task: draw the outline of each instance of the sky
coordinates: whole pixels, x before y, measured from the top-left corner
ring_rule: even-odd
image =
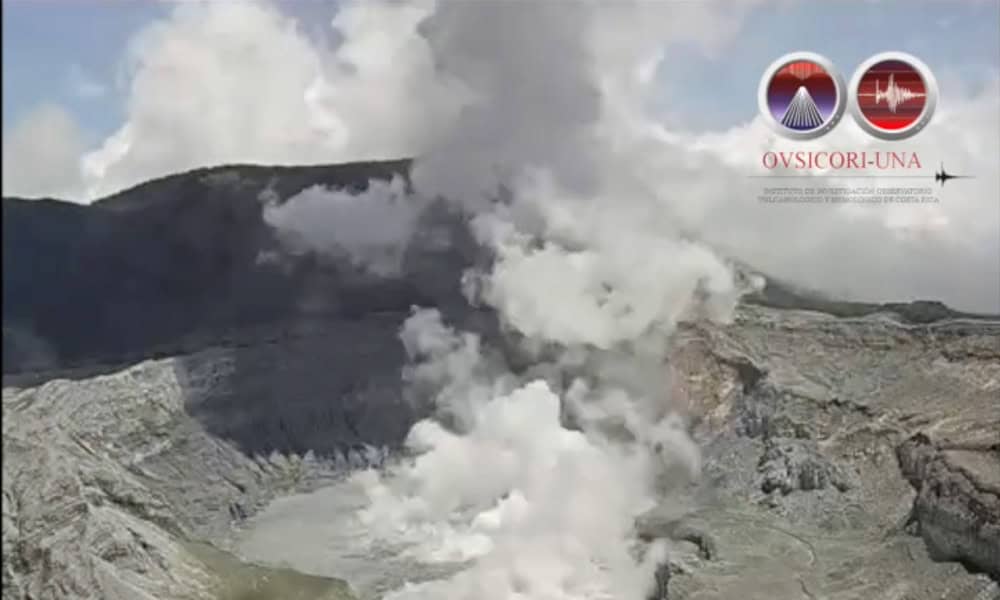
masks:
[[[978,2],[940,2],[887,0],[864,2],[835,1],[782,3],[761,7],[748,15],[740,32],[727,49],[709,55],[697,48],[683,47],[673,50],[671,64],[662,68],[664,96],[663,107],[674,123],[697,129],[719,129],[748,120],[756,113],[755,95],[761,74],[777,57],[790,52],[806,50],[824,55],[831,59],[848,82],[854,69],[870,56],[888,50],[908,52],[920,58],[936,73],[954,73],[956,78],[940,89],[942,102],[957,91],[951,85],[975,87],[990,79],[1000,67],[1000,2],[993,0]],[[744,98],[743,102],[733,102],[733,98]]]
[[[114,131],[124,119],[126,54],[130,40],[145,27],[158,20],[169,17],[171,8],[169,2],[138,0],[3,0],[3,124],[10,125],[41,104],[56,103],[70,111],[88,134],[88,139],[99,141]],[[336,0],[293,0],[282,4],[283,11],[297,20],[304,33],[323,43],[332,43],[333,35],[329,23],[337,9]],[[238,2],[242,0],[218,0],[222,2]]]
[[[756,111],[755,93],[760,74],[777,57],[788,52],[806,49],[831,57],[849,79],[850,71],[869,55],[888,49],[907,51],[920,57],[933,69],[957,73],[959,85],[977,86],[1000,68],[1000,1],[959,2],[890,0],[849,2],[815,1],[769,3],[750,12],[737,35],[722,49],[712,53],[692,42],[671,45],[672,64],[659,70],[663,89],[650,101],[667,122],[697,129],[721,129],[751,119]],[[56,103],[69,110],[91,140],[98,140],[112,133],[124,119],[124,60],[130,39],[147,25],[170,14],[170,2],[114,0],[3,0],[3,122],[7,127],[43,103]],[[336,39],[328,24],[338,10],[335,0],[288,0],[278,3],[284,13],[295,18],[305,35],[329,45]],[[945,102],[951,89],[940,90]]]
[[[92,0],[66,1],[3,0],[3,122],[7,127],[21,118],[32,109],[44,103],[57,103],[67,108],[96,141],[112,132],[122,122],[123,98],[119,74],[128,40],[150,22],[167,14],[166,6],[155,2],[99,2]]]
[[[569,166],[587,164],[585,135],[573,146],[558,136],[581,135],[576,121],[589,123],[619,153],[602,161],[630,158],[624,170],[644,171],[644,184],[666,200],[677,227],[701,233],[756,265],[857,298],[945,297],[963,306],[1000,311],[1000,0],[645,0],[590,3],[538,0],[521,4],[552,18],[548,41],[531,37],[535,23],[516,13],[502,15],[500,38],[476,29],[474,18],[452,31],[448,19],[458,6],[489,12],[488,3],[423,0],[163,0],[157,1],[3,0],[3,194],[87,202],[155,177],[220,163],[318,164],[433,155],[476,138],[495,140],[498,148],[468,148],[464,158],[537,159]],[[765,69],[791,50],[827,55],[847,82],[866,57],[889,50],[910,52],[930,66],[941,92],[932,123],[909,141],[882,143],[861,131],[848,114],[830,134],[805,143],[777,138],[758,114],[757,89]],[[942,202],[926,206],[839,207],[817,215],[795,207],[760,209],[746,175],[759,171],[765,150],[866,150],[920,153],[927,175],[945,158],[950,172],[977,176],[936,190]],[[460,195],[487,183],[449,175],[449,169],[427,169],[442,180],[433,183]],[[547,55],[566,36],[586,47],[565,49],[567,56]],[[427,29],[430,16],[445,27],[451,38]],[[574,175],[582,188],[592,174],[579,167]],[[476,105],[494,120],[474,120]],[[598,106],[587,94],[597,89]]]

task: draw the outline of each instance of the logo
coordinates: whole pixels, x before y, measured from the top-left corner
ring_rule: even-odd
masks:
[[[873,56],[860,66],[851,81],[852,113],[858,124],[869,134],[884,140],[898,140],[913,136],[926,126],[933,114],[937,98],[937,85],[928,67],[915,57],[899,52],[887,52]]]
[[[935,181],[940,183],[942,188],[948,180],[952,179],[975,178],[971,175],[957,175],[951,174],[946,171],[942,162],[939,170],[935,173],[934,177]]]
[[[906,53],[893,51],[876,54],[862,63],[853,74],[849,88],[844,86],[843,80],[830,61],[821,55],[809,52],[790,53],[773,62],[764,73],[758,87],[758,102],[761,115],[778,134],[793,140],[810,140],[824,135],[838,125],[848,102],[857,124],[871,136],[883,140],[904,140],[918,133],[931,121],[938,98],[937,84],[929,68],[920,60]],[[976,175],[948,173],[942,164],[932,176],[923,172],[923,163],[916,152],[904,149],[892,150],[870,146],[866,148],[779,150],[765,150],[761,156],[761,164],[767,173],[780,170],[780,174],[749,175],[756,177],[806,178],[821,174],[824,178],[886,177],[932,180],[942,186],[952,179],[973,179]],[[904,171],[909,173],[884,175],[882,171]]]
[[[842,117],[845,107],[844,80],[835,70],[832,63],[823,56],[808,52],[796,52],[781,57],[766,70],[759,87],[758,98],[761,113],[776,132],[790,139],[805,140],[819,137],[830,131]]]

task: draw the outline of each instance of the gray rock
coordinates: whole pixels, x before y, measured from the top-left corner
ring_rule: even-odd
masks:
[[[194,551],[194,539],[227,528],[227,506],[254,507],[295,484],[302,461],[279,459],[263,469],[231,445],[207,435],[184,411],[184,395],[172,359],[143,363],[116,374],[79,381],[55,380],[33,389],[3,389],[3,600],[81,598],[134,600],[144,598],[251,598],[236,588],[278,578],[290,598],[346,598],[346,588],[339,582],[247,565],[221,552]]]
[[[951,599],[996,597],[997,536],[997,436],[1000,429],[1000,321],[943,321],[930,324],[909,324],[889,314],[840,319],[822,313],[743,306],[730,326],[695,324],[682,328],[671,364],[675,377],[674,396],[696,423],[695,434],[702,441],[705,465],[702,482],[692,490],[695,509],[683,519],[695,518],[714,541],[719,553],[712,561],[688,562],[689,568],[670,571],[669,598],[853,599],[880,598]]]
[[[1000,451],[996,443],[991,446],[962,445],[955,442],[934,442],[925,434],[917,434],[897,448],[901,469],[917,491],[913,515],[920,533],[935,560],[961,560],[973,569],[987,573],[1000,581]],[[995,430],[996,435],[1000,437],[1000,430]]]
[[[785,495],[795,491],[821,490],[831,486],[842,492],[849,490],[851,485],[848,479],[837,466],[820,454],[813,443],[800,440],[772,439],[766,443],[764,452],[759,461],[760,483],[761,490],[765,493],[777,491]]]
[[[248,565],[197,540],[219,541],[277,495],[321,485],[338,471],[381,463],[427,406],[402,394],[398,372],[405,358],[395,333],[413,304],[436,306],[461,328],[483,332],[486,344],[505,348],[491,313],[468,308],[459,288],[460,271],[481,258],[459,219],[438,207],[423,224],[445,236],[421,236],[406,254],[400,277],[375,276],[348,265],[309,255],[288,257],[262,218],[262,206],[317,184],[354,189],[407,171],[409,161],[281,168],[241,166],[204,169],[149,182],[91,206],[4,198],[3,598],[302,597],[343,593],[339,583]],[[659,594],[670,598],[987,600],[998,596],[996,583],[974,569],[997,577],[997,457],[1000,426],[1000,321],[955,312],[938,303],[864,304],[830,300],[771,280],[739,310],[732,325],[690,324],[676,335],[674,403],[689,415],[704,449],[704,478],[691,490],[694,515],[674,514],[645,533],[676,540],[675,553],[658,574]]]
[[[849,599],[885,596],[930,599],[990,598],[996,584],[947,559],[988,571],[995,542],[989,527],[996,509],[983,501],[996,488],[988,458],[997,423],[995,394],[1000,368],[985,352],[983,340],[998,331],[993,324],[913,326],[887,319],[851,320],[747,306],[731,326],[692,325],[680,332],[673,360],[678,401],[697,420],[696,435],[705,443],[705,478],[694,490],[693,514],[670,514],[644,536],[675,539],[675,551],[658,580],[673,600],[689,598]],[[295,340],[265,341],[236,348],[211,349],[176,358],[144,362],[113,374],[4,390],[4,597],[204,597],[233,581],[190,545],[194,539],[219,540],[277,495],[322,484],[337,464],[366,464],[384,459],[362,436],[341,438],[337,456],[246,453],[239,443],[211,433],[197,412],[208,407],[237,424],[256,409],[239,403],[232,390],[280,389],[282,368],[233,371],[239,352],[295,361]],[[972,528],[950,515],[972,515],[978,501],[985,508],[986,527]],[[371,427],[406,431],[406,418],[387,425],[373,408]],[[914,513],[922,538],[911,537],[900,526]],[[776,489],[774,506],[760,505],[764,482]],[[938,480],[955,494],[931,495]],[[242,573],[239,561],[227,558],[226,568]]]

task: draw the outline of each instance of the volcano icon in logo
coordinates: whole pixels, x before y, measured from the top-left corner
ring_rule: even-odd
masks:
[[[758,96],[761,113],[767,122],[780,134],[788,138],[802,140],[816,138],[830,131],[843,116],[845,101],[843,78],[834,70],[832,63],[822,55],[806,52],[798,52],[783,56],[772,64],[766,71],[760,83]]]
[[[804,85],[798,88],[791,102],[786,109],[780,123],[786,127],[798,130],[804,130],[813,129],[822,125],[823,120],[818,107]]]

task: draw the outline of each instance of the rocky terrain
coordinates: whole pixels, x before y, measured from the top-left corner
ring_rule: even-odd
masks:
[[[218,531],[284,489],[300,484],[308,465],[281,456],[249,458],[227,443],[208,434],[184,416],[181,384],[170,360],[141,364],[121,373],[75,382],[59,379],[25,391],[4,389],[3,472],[3,598],[100,598],[115,599],[156,598],[321,598],[333,600],[349,597],[343,582],[247,564],[206,544],[191,533]]]
[[[420,230],[445,229],[452,241],[445,249],[419,237],[409,248],[399,276],[386,278],[311,256],[262,262],[282,247],[260,214],[267,197],[285,198],[314,184],[361,189],[372,179],[406,173],[407,162],[283,168],[241,166],[201,170],[147,183],[87,207],[46,200],[4,199],[3,406],[3,598],[341,598],[349,594],[338,573],[278,564],[271,556],[238,556],[220,548],[233,530],[252,530],[258,513],[278,496],[318,489],[349,469],[379,463],[398,446],[410,425],[428,409],[402,392],[399,374],[405,357],[396,333],[413,305],[436,306],[459,327],[496,337],[492,315],[465,305],[455,275],[478,257],[457,219],[442,208],[428,215]],[[653,511],[637,524],[646,537],[675,539],[675,550],[658,578],[670,600],[697,598],[995,600],[1000,594],[1000,318],[963,315],[934,302],[876,305],[832,301],[773,282],[741,306],[733,325],[688,324],[679,331],[670,367],[706,457],[703,477],[686,497],[687,512]]]
[[[670,586],[672,598],[991,598],[1000,593],[988,577],[1000,578],[997,477],[1000,470],[1000,324],[956,320],[924,325],[905,324],[885,313],[861,318],[839,318],[820,313],[748,306],[739,312],[736,324],[726,327],[694,326],[685,331],[674,362],[692,413],[700,419],[699,434],[706,450],[705,478],[698,492],[697,517],[714,550],[679,566]]]

